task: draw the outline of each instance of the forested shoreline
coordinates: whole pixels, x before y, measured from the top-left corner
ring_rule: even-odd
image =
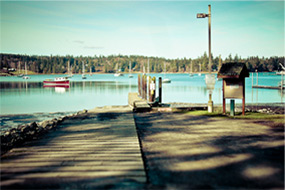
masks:
[[[164,71],[164,64],[167,72],[179,73],[190,72],[199,72],[201,67],[201,72],[208,72],[208,57],[206,52],[201,56],[194,58],[168,59],[160,57],[150,57],[137,55],[125,56],[127,55],[91,56],[70,56],[72,55],[62,56],[54,55],[48,56],[26,55],[0,53],[1,59],[0,68],[1,72],[18,71],[23,71],[26,62],[27,70],[40,74],[47,74],[68,73],[68,61],[72,73],[82,73],[82,63],[85,63],[85,72],[89,72],[91,67],[91,72],[110,73],[114,73],[119,69],[123,72],[129,72],[129,63],[131,63],[132,71],[135,72],[142,72],[144,66],[146,70],[149,61],[149,68],[150,72],[160,73]],[[251,73],[257,69],[260,72],[269,72],[276,71],[281,69],[279,63],[284,64],[284,57],[273,56],[268,58],[255,56],[246,58],[242,58],[238,55],[232,56],[231,54],[224,59],[212,56],[212,67],[213,71],[217,71],[221,64],[227,62],[244,62]]]

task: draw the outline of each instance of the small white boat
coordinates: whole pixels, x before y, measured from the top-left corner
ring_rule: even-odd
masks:
[[[201,63],[199,63],[199,72],[198,76],[201,76]]]
[[[113,75],[116,77],[125,76],[121,73],[121,69],[118,69],[118,62],[116,65],[116,70],[117,70],[115,74]]]
[[[166,77],[166,65],[164,62],[164,80],[163,78],[162,83],[171,83],[171,79],[167,78]]]
[[[278,71],[280,72],[276,72],[276,75],[285,75],[285,71]]]
[[[21,78],[26,79],[30,79],[30,77],[28,76],[24,76]]]
[[[27,70],[26,61],[25,64],[25,76],[24,74],[22,78],[25,79],[30,79],[30,78],[27,74]]]
[[[191,69],[189,75],[189,77],[193,77],[194,76],[193,73],[193,69],[192,71],[193,67],[193,64],[191,60]]]
[[[285,67],[280,63],[278,64],[281,66],[282,70],[278,72],[276,72],[276,75],[285,75]]]
[[[116,77],[123,76],[123,74],[121,73],[115,73],[114,76]]]
[[[84,73],[85,73],[85,66],[83,61],[82,63],[82,79],[86,79],[87,78]]]
[[[171,83],[171,80],[167,78],[166,78],[162,80],[162,83]]]

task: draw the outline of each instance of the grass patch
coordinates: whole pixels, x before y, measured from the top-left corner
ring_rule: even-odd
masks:
[[[210,113],[206,110],[197,110],[195,111],[188,111],[187,114],[197,116],[211,116],[220,117],[224,117],[226,116],[221,113],[223,112],[216,112]]]
[[[264,120],[273,121],[279,123],[284,123],[284,115],[282,114],[270,114],[255,112],[246,112],[245,115],[241,115],[231,116],[228,116],[232,118],[243,119],[249,119]]]
[[[240,113],[236,113],[236,115],[234,116],[230,116],[229,114],[223,115],[223,113],[222,112],[218,110],[212,113],[208,113],[208,111],[204,110],[200,111],[191,111],[187,112],[187,114],[197,116],[202,116],[221,117],[225,117],[235,119],[250,119],[255,120],[270,121],[275,123],[284,125],[285,119],[284,115],[282,114],[270,114],[254,112],[246,112],[244,116]]]

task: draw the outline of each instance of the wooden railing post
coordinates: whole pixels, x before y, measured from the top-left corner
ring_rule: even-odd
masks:
[[[138,95],[141,96],[141,76],[142,75],[138,74]]]
[[[154,102],[155,98],[155,94],[156,84],[156,78],[155,77],[151,78],[150,76],[149,85],[149,102]]]
[[[162,79],[163,78],[159,77],[159,103],[162,103]]]
[[[145,74],[144,79],[144,96],[145,94],[144,99],[147,100],[147,77]]]

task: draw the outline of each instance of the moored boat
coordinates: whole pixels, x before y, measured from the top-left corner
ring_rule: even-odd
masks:
[[[69,82],[68,77],[57,77],[54,79],[47,79],[43,81],[44,87],[69,87],[70,81]]]
[[[162,83],[171,83],[171,79],[166,78],[162,80]]]

